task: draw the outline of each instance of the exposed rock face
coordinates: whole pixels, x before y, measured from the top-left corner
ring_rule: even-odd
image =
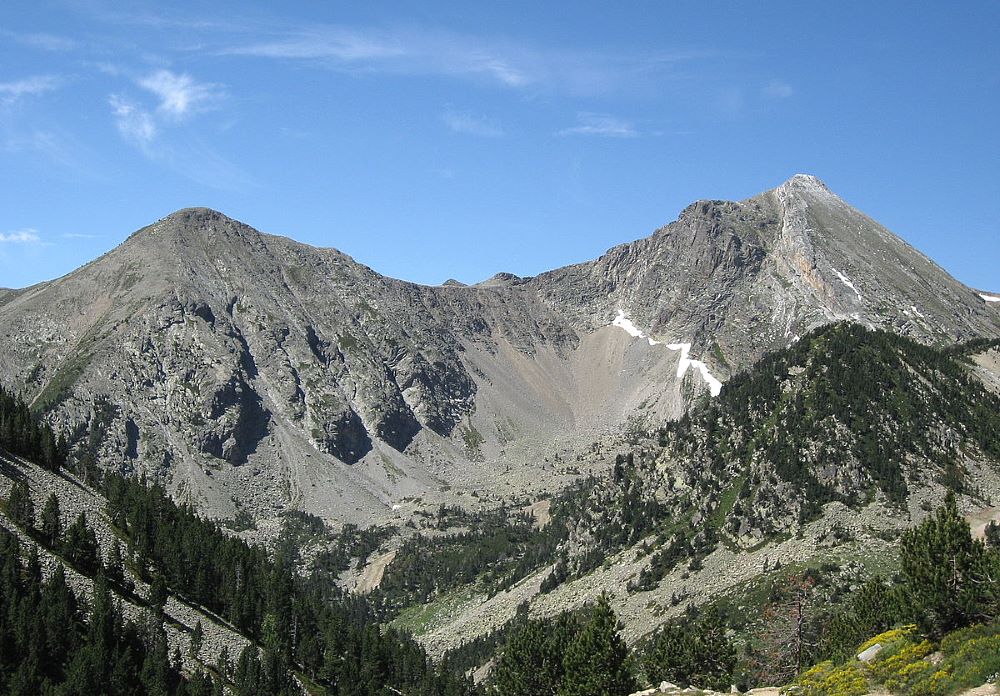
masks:
[[[404,498],[480,488],[497,494],[546,485],[553,473],[537,466],[543,453],[574,446],[617,428],[635,413],[658,418],[677,416],[707,385],[699,370],[685,370],[683,344],[721,380],[815,326],[846,317],[933,343],[1000,334],[1000,312],[895,236],[839,199],[814,177],[797,176],[776,189],[742,202],[702,201],[687,207],[678,220],[645,239],[614,248],[597,260],[525,279],[504,272],[479,285],[426,287],[386,278],[333,249],[318,249],[259,232],[209,209],[184,209],[136,233],[115,250],[63,278],[19,291],[0,291],[0,380],[26,386],[38,406],[79,433],[79,444],[94,448],[104,464],[166,476],[176,491],[219,515],[232,515],[238,502],[263,518],[290,504],[330,518],[370,522]],[[631,335],[611,322],[628,316]]]
[[[645,239],[615,247],[598,260],[549,272],[528,283],[554,307],[573,307],[576,321],[594,328],[621,307],[651,334],[692,340],[694,353],[728,363],[714,366],[725,374],[754,362],[763,352],[784,345],[819,325],[846,318],[932,343],[969,339],[981,335],[996,335],[999,324],[982,298],[882,226],[845,203],[813,176],[797,175],[776,189],[741,202],[699,201],[684,210],[678,220]]]

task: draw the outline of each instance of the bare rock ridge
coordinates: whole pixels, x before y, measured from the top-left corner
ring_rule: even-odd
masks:
[[[505,272],[477,285],[422,286],[382,276],[335,249],[319,249],[261,232],[209,209],[183,209],[133,234],[121,246],[62,278],[19,291],[0,291],[0,381],[26,387],[35,405],[79,435],[76,446],[90,448],[104,465],[156,475],[211,514],[231,517],[240,505],[267,519],[290,505],[331,519],[367,522],[399,514],[400,507],[480,490],[496,496],[553,485],[560,472],[540,464],[553,449],[573,450],[635,417],[674,418],[712,385],[819,325],[846,318],[935,344],[1000,334],[1000,311],[877,223],[843,202],[816,178],[799,174],[773,190],[740,202],[698,201],[650,237],[615,247],[598,259],[524,279]]]

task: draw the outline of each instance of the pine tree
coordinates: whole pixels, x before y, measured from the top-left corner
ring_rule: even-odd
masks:
[[[157,613],[162,613],[165,607],[168,596],[168,590],[165,578],[162,573],[157,573],[150,585],[148,599],[149,604]]]
[[[982,568],[984,549],[982,542],[973,540],[968,524],[958,511],[954,494],[949,493],[943,506],[930,518],[917,527],[905,532],[901,540],[900,561],[905,596],[914,620],[927,635],[937,638],[950,631],[968,624],[979,614],[979,607],[983,601],[983,583],[978,581],[976,572]]]
[[[189,645],[189,654],[192,658],[197,659],[201,650],[204,640],[204,632],[201,621],[198,620],[192,632]]]
[[[99,549],[95,534],[87,524],[85,513],[81,512],[76,519],[66,530],[64,549],[65,556],[75,565],[86,572],[95,573],[100,564]]]
[[[34,507],[27,484],[24,480],[16,480],[13,485],[4,506],[8,517],[18,526],[25,530],[31,530],[34,526]]]
[[[882,577],[876,575],[851,594],[846,606],[824,619],[819,653],[824,657],[840,661],[848,659],[854,654],[857,645],[905,620],[903,598],[898,586],[888,584]]]
[[[172,672],[168,654],[168,644],[167,637],[162,625],[159,621],[152,621],[150,627],[149,632],[146,638],[147,652],[140,673],[144,693],[154,696],[167,696],[171,690]]]
[[[809,620],[815,578],[792,575],[786,578],[784,586],[780,587],[780,596],[765,608],[762,618],[764,624],[759,636],[759,663],[755,665],[755,670],[764,684],[784,684],[794,677],[806,666],[809,652],[818,642]]]
[[[591,613],[588,623],[568,647],[563,662],[565,675],[558,696],[620,696],[636,690],[636,683],[627,666],[627,647],[618,633],[620,627],[606,594],[602,594]]]
[[[58,498],[53,491],[47,498],[41,514],[40,530],[43,542],[49,549],[57,549],[60,543],[62,534],[60,510]]]
[[[550,622],[529,620],[509,637],[494,673],[494,683],[499,696],[549,696],[557,691],[563,679],[563,651],[556,648],[551,638],[555,636]]]
[[[984,532],[984,536],[986,543],[990,548],[1000,550],[1000,525],[996,520],[991,520],[985,528]]]
[[[727,636],[721,617],[716,610],[704,610],[697,620],[690,619],[664,626],[654,637],[644,657],[643,666],[647,677],[654,683],[665,680],[685,686],[692,685],[703,689],[724,690],[731,684],[736,661],[735,647]]]
[[[255,696],[264,694],[263,685],[263,677],[260,660],[258,656],[257,648],[249,644],[240,654],[233,677],[233,682],[236,692],[244,696]]]
[[[107,554],[104,565],[106,575],[109,581],[118,586],[128,591],[133,590],[133,585],[126,575],[119,541],[116,538],[113,542]]]

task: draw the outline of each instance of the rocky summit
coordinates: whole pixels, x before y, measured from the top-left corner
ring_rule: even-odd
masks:
[[[777,188],[743,201],[698,201],[649,237],[615,247],[593,261],[526,278],[501,273],[478,285],[423,286],[385,277],[333,249],[321,249],[269,235],[208,209],[184,209],[132,234],[121,246],[64,277],[21,290],[0,290],[0,382],[24,386],[32,403],[102,467],[164,480],[174,495],[213,516],[231,518],[242,508],[261,521],[295,508],[335,521],[376,522],[403,518],[420,506],[459,501],[475,493],[489,499],[555,488],[588,466],[587,445],[622,432],[637,421],[677,418],[694,400],[716,396],[722,384],[772,350],[790,345],[818,326],[843,320],[889,330],[933,346],[1000,334],[1000,312],[984,293],[965,286],[881,225],[844,202],[815,177],[798,174]]]

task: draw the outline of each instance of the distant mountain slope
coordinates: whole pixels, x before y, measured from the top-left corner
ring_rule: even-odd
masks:
[[[396,554],[376,595],[395,608],[414,598],[432,600],[420,613],[424,624],[422,641],[439,653],[500,627],[524,601],[536,616],[576,607],[603,591],[609,592],[633,642],[690,602],[700,604],[744,591],[759,577],[782,566],[804,567],[805,563],[884,569],[893,538],[921,519],[952,490],[960,492],[964,510],[992,509],[1000,497],[1000,395],[985,390],[964,350],[933,349],[894,334],[847,323],[815,329],[792,346],[769,355],[725,384],[719,398],[697,405],[689,415],[635,441],[604,477],[586,482],[551,499],[548,527],[527,533],[524,521],[512,516],[505,534],[497,533],[495,517],[482,517],[479,527],[463,519],[462,533],[443,541],[437,534],[422,544],[409,540]],[[474,572],[479,563],[479,579],[457,590],[454,578]]]
[[[595,261],[544,273],[527,283],[554,307],[572,307],[579,321],[599,323],[622,308],[652,335],[692,342],[697,353],[725,372],[745,368],[767,351],[785,345],[815,326],[844,319],[893,331],[930,344],[997,335],[998,324],[981,297],[895,235],[832,193],[817,177],[797,175],[775,189],[741,202],[699,201],[686,208],[678,219],[645,239],[616,247]]]
[[[844,319],[899,332],[929,344],[1000,335],[1000,313],[923,256],[832,194],[814,177],[797,176],[776,189],[739,203],[704,201],[689,206],[676,221],[644,240],[617,247],[595,261],[524,279],[502,274],[482,285],[426,287],[384,277],[333,249],[317,249],[258,231],[206,208],[182,210],[134,234],[118,248],[61,279],[0,296],[0,381],[27,388],[35,406],[75,435],[76,456],[124,471],[138,470],[167,479],[175,493],[215,515],[232,516],[241,505],[263,519],[291,505],[329,518],[369,523],[479,490],[493,502],[510,493],[557,488],[575,468],[539,462],[556,451],[573,458],[588,442],[621,431],[629,418],[674,419],[715,380],[723,380],[818,325]]]

